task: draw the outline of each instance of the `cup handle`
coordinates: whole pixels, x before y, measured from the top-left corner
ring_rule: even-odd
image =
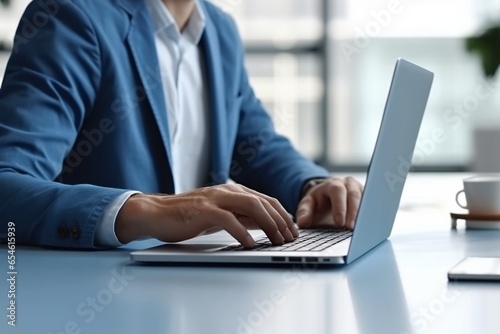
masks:
[[[457,192],[455,199],[457,204],[462,208],[465,209],[467,209],[467,205],[465,205],[461,204],[459,198],[460,194],[464,193],[464,190],[459,190],[461,191]]]

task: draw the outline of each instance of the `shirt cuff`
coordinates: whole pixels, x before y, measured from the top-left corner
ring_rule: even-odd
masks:
[[[101,218],[97,225],[96,235],[94,241],[95,246],[102,247],[118,247],[122,245],[118,239],[115,232],[115,223],[118,213],[127,200],[133,195],[142,193],[138,191],[127,191],[116,198],[111,202],[107,205]]]

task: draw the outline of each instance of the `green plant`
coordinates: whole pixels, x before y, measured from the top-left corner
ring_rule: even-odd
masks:
[[[483,71],[486,77],[494,77],[500,65],[500,25],[495,25],[486,29],[485,31],[478,35],[467,38],[465,42],[467,51],[473,53],[477,53],[480,58]]]
[[[6,6],[10,4],[11,0],[0,0],[0,4]]]

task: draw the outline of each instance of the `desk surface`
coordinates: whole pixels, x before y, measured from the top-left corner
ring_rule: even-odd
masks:
[[[453,207],[454,193],[460,189],[462,175],[410,175],[392,234],[389,240],[347,267],[320,269],[302,267],[290,268],[181,267],[141,266],[130,263],[129,249],[145,247],[149,242],[134,243],[126,249],[94,252],[60,251],[21,247],[17,247],[16,308],[16,327],[7,326],[7,286],[2,282],[0,292],[1,317],[0,333],[46,334],[73,333],[149,333],[206,333],[210,334],[297,333],[500,333],[500,285],[492,283],[448,283],[446,272],[466,255],[500,256],[500,231],[466,231],[461,226],[455,231],[450,230],[449,210]],[[4,274],[8,271],[6,248],[3,244],[0,257]]]

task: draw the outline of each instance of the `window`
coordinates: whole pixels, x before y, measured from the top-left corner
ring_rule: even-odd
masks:
[[[8,50],[10,49],[15,33],[18,24],[22,14],[27,5],[31,1],[27,0],[13,0],[9,6],[10,7],[2,7],[0,4],[0,83],[3,77],[5,68],[8,60],[9,54]]]
[[[335,1],[337,13],[331,22],[329,31],[333,41],[332,83],[328,94],[333,97],[330,127],[338,130],[330,134],[329,139],[336,143],[328,153],[331,160],[340,163],[366,163],[370,157],[382,111],[390,80],[390,76],[396,57],[407,58],[435,72],[435,80],[417,144],[415,163],[425,166],[467,166],[472,158],[473,129],[495,122],[500,125],[500,118],[495,110],[499,105],[499,94],[490,93],[488,98],[477,102],[474,95],[478,86],[490,87],[483,77],[478,60],[464,51],[464,38],[479,30],[488,17],[489,13],[500,13],[499,5],[489,1],[455,0],[423,1],[394,0],[390,1],[354,0]],[[463,121],[451,120],[457,105],[461,105],[471,115],[463,117]],[[432,139],[437,133],[441,133],[441,141]],[[334,122],[339,117],[340,122]]]
[[[500,106],[500,93],[495,93],[494,83],[485,81],[476,58],[464,51],[463,38],[480,30],[485,21],[498,19],[500,15],[500,4],[494,1],[450,0],[437,1],[383,0],[263,1],[234,1],[232,11],[238,21],[249,52],[248,65],[255,88],[273,115],[290,109],[289,118],[297,120],[286,132],[301,151],[331,166],[366,166],[370,159],[387,94],[395,61],[399,56],[435,71],[435,80],[417,144],[414,162],[422,168],[463,168],[468,166],[472,158],[473,134],[475,129],[495,124],[500,127],[500,113],[494,111]],[[295,55],[293,49],[303,43],[318,44],[306,57],[315,65],[299,75],[296,69],[305,60]],[[257,43],[268,48],[268,56],[255,59],[253,49]],[[477,100],[474,94],[478,87],[488,92],[486,99]],[[458,120],[455,109],[458,105],[465,109],[465,116]],[[326,28],[328,34],[327,45],[322,44],[322,30]],[[295,94],[297,86],[301,92],[310,91],[305,97]],[[326,86],[326,104],[320,101]],[[291,49],[284,54],[279,46]],[[324,105],[327,109],[325,118],[321,109]],[[326,66],[328,77],[322,76]],[[325,132],[321,131],[326,120]],[[258,70],[265,67],[268,71]]]
[[[322,0],[272,0],[254,0],[250,1],[236,0],[214,0],[213,2],[234,16],[247,49],[247,65],[253,88],[275,121],[277,131],[289,137],[298,149],[310,157],[320,157],[322,153],[321,115],[324,92],[324,83],[322,79],[322,73],[324,69],[321,51],[324,27],[321,15]]]

